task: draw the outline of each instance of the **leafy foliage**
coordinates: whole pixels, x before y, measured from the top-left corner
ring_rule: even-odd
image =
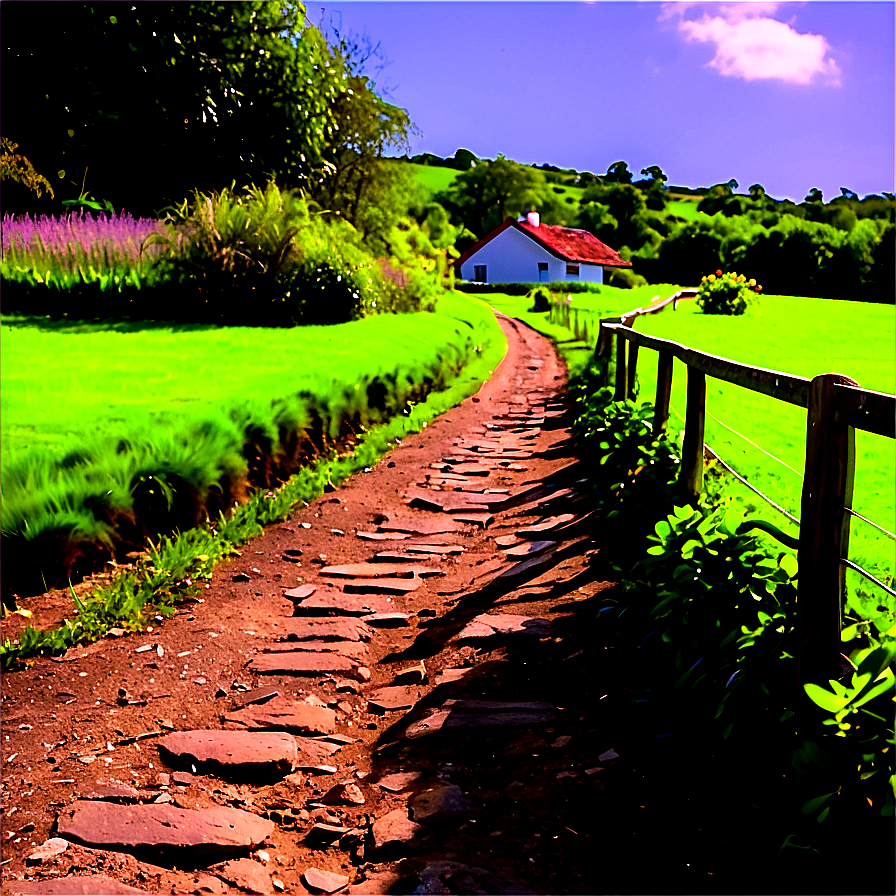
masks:
[[[54,196],[52,187],[45,177],[37,172],[29,160],[24,156],[15,152],[19,145],[4,137],[0,143],[0,181],[19,183],[40,198],[45,190],[52,199]]]
[[[861,636],[863,642],[849,656],[854,670],[829,686],[807,684],[802,701],[796,689],[796,558],[787,551],[773,551],[752,532],[758,526],[727,509],[721,490],[712,487],[695,507],[676,504],[677,459],[663,436],[655,440],[647,420],[651,408],[612,400],[604,362],[595,361],[571,387],[578,411],[575,428],[582,442],[583,457],[592,459],[595,484],[604,502],[603,552],[612,554],[611,566],[621,584],[621,592],[609,591],[598,616],[597,638],[628,656],[626,685],[638,704],[649,704],[684,755],[699,752],[701,775],[724,782],[728,810],[749,828],[778,834],[779,856],[768,855],[782,869],[805,869],[806,857],[826,857],[845,829],[860,830],[869,849],[891,849],[894,796],[892,711],[896,628],[873,635],[867,622],[850,626],[842,632],[844,643]],[[813,871],[819,879],[828,872],[819,861]]]

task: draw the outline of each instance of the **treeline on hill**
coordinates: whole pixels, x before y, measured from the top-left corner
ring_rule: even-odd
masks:
[[[272,324],[339,322],[377,311],[428,309],[446,274],[445,250],[456,236],[441,208],[427,208],[409,169],[386,158],[387,153],[406,151],[413,126],[407,112],[381,99],[368,73],[378,49],[331,29],[325,34],[306,20],[304,6],[296,2],[62,4],[37,27],[26,4],[2,4],[3,72],[13,89],[4,96],[2,119],[3,272],[5,312],[158,317]],[[166,256],[162,263],[124,266],[93,255],[88,264],[76,242],[73,250],[12,238],[25,215],[29,231],[74,212],[107,214],[116,212],[167,223],[152,257]],[[60,58],[70,59],[65,78],[57,77]]]
[[[464,148],[446,160],[427,153],[407,159],[419,165],[443,165],[460,171],[449,188],[432,197],[446,210],[452,222],[465,228],[456,246],[461,252],[510,216],[537,208],[543,222],[587,229],[633,263],[632,270],[613,272],[613,285],[667,282],[695,285],[702,276],[717,269],[744,271],[762,283],[767,293],[882,302],[894,301],[896,261],[896,197],[891,193],[861,197],[844,187],[839,195],[826,203],[820,190],[812,188],[801,203],[771,198],[760,184],[750,184],[747,193],[738,193],[739,184],[733,180],[701,190],[667,186],[668,176],[656,165],[643,169],[637,181],[624,161],[614,162],[602,176],[549,165],[526,166],[499,156],[494,160],[481,160]],[[684,218],[669,210],[671,193],[702,196],[696,209],[705,214]],[[564,188],[579,187],[578,201]]]

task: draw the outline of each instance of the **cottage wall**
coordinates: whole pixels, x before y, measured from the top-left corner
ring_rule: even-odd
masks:
[[[603,283],[603,269],[601,265],[580,263],[578,276],[566,274],[567,262],[556,257],[517,229],[511,226],[491,240],[461,265],[461,279],[471,281],[475,280],[475,266],[486,265],[487,282],[493,283],[512,282],[567,281]],[[541,278],[538,267],[539,262],[548,264],[547,276]]]

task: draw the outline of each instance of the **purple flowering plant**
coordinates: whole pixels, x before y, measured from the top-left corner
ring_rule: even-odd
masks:
[[[83,209],[60,216],[4,216],[0,222],[0,272],[5,279],[66,287],[76,283],[100,281],[103,286],[117,287],[124,283],[145,284],[152,279],[153,263],[162,253],[162,247],[156,244],[146,244],[147,238],[153,233],[166,234],[166,225],[154,219],[136,218],[126,213],[92,215]]]

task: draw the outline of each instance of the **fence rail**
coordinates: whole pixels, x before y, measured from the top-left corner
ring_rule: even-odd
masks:
[[[609,362],[615,353],[615,398],[621,401],[634,393],[640,347],[658,352],[658,368],[654,431],[666,429],[669,417],[674,358],[684,363],[687,369],[687,396],[684,435],[679,481],[685,497],[693,501],[702,490],[707,375],[807,409],[806,456],[801,504],[798,564],[799,682],[822,682],[841,676],[840,657],[841,609],[846,590],[845,575],[847,566],[871,577],[847,559],[855,465],[855,433],[857,429],[896,439],[896,396],[864,389],[845,375],[829,373],[809,379],[740,363],[636,331],[630,327],[637,314],[601,320],[595,354]]]

